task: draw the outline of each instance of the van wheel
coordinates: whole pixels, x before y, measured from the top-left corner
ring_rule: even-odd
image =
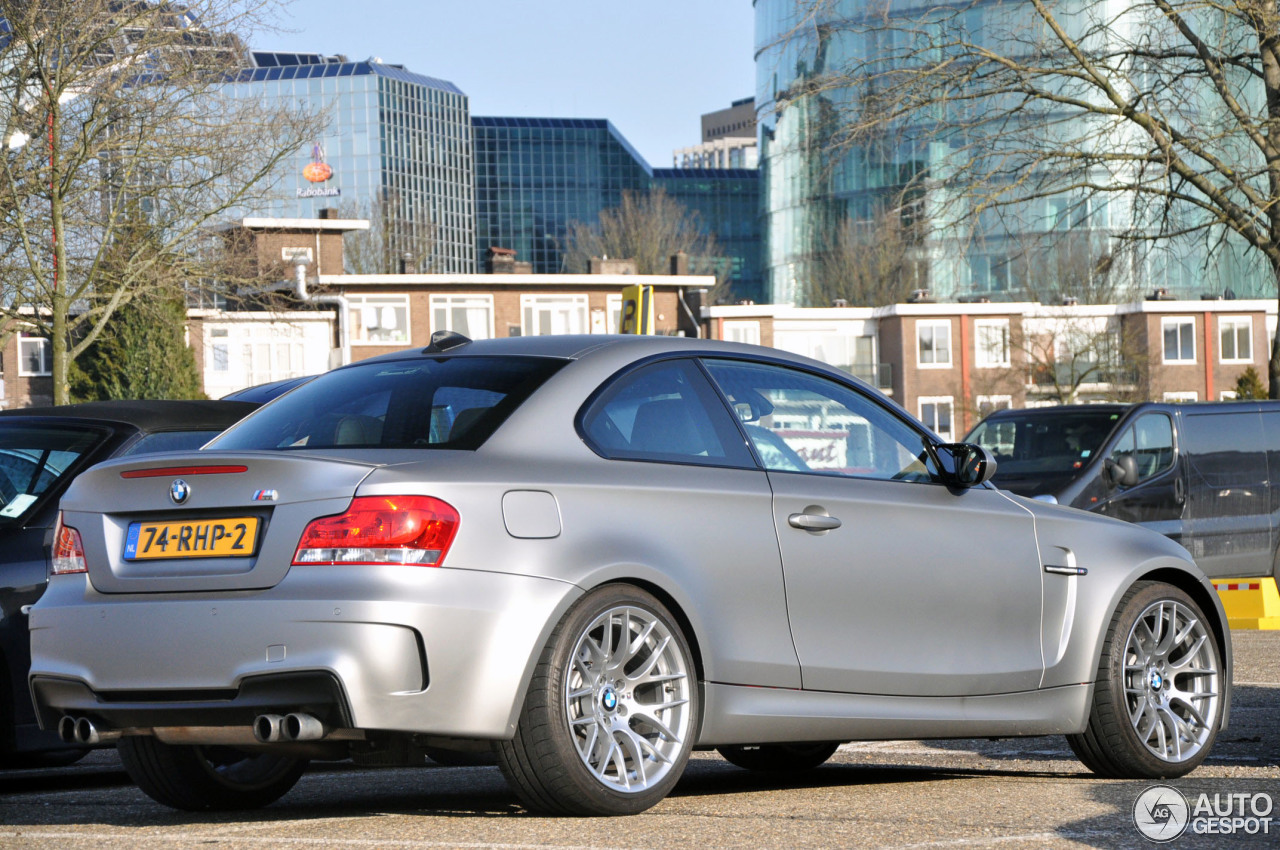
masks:
[[[817,768],[830,759],[840,746],[840,742],[819,742],[815,743],[791,743],[729,746],[721,747],[717,750],[721,756],[734,765],[748,770],[778,772],[798,772]]]
[[[1123,596],[1104,640],[1088,726],[1082,734],[1066,736],[1072,750],[1088,768],[1099,775],[1117,778],[1166,778],[1182,776],[1197,768],[1206,759],[1222,722],[1223,657],[1212,627],[1198,605],[1185,593],[1172,585],[1156,582],[1138,582]]]
[[[228,747],[173,745],[165,744],[150,736],[125,736],[118,741],[117,748],[126,771],[144,793],[164,805],[189,811],[253,809],[268,805],[281,797],[294,786],[307,767],[307,760],[266,753],[249,753]]]
[[[606,585],[587,594],[573,606],[556,627],[537,664],[513,739],[497,743],[495,750],[504,775],[529,810],[551,814],[585,816],[637,814],[663,799],[682,775],[698,730],[698,690],[691,652],[675,619],[660,601],[641,589],[627,585]]]

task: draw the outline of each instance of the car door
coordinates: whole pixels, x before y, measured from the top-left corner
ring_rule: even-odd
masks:
[[[1261,412],[1253,405],[1241,405],[1228,410],[1188,408],[1180,412],[1180,435],[1187,471],[1187,498],[1184,542],[1205,574],[1215,577],[1257,576],[1270,574],[1272,567],[1271,526],[1265,437]]]
[[[836,380],[787,366],[708,358],[704,363],[740,419],[768,474],[773,493],[774,520],[782,554],[789,616],[804,689],[898,695],[974,695],[1035,689],[1041,679],[1041,568],[1031,514],[993,488],[954,489],[942,484],[924,432],[900,413]]]

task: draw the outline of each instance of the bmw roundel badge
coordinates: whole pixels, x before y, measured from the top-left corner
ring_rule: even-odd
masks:
[[[182,505],[188,498],[191,491],[190,487],[185,480],[177,479],[171,483],[169,493],[171,499],[175,504]]]

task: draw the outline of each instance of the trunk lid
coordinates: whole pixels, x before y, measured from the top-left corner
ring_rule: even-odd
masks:
[[[92,586],[101,593],[142,593],[248,590],[272,587],[285,577],[304,529],[313,518],[340,513],[348,506],[362,480],[379,465],[370,461],[302,453],[212,451],[180,455],[156,455],[101,464],[78,477],[61,500],[65,524],[80,531]],[[186,495],[179,503],[170,492],[186,489]]]

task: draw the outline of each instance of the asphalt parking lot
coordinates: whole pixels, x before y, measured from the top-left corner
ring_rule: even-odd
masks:
[[[1095,779],[1082,768],[1059,737],[989,741],[901,741],[846,745],[825,767],[799,777],[764,776],[737,769],[710,753],[697,753],[674,793],[652,810],[632,818],[579,820],[532,817],[523,811],[495,767],[360,769],[344,764],[314,766],[294,790],[269,808],[245,814],[186,814],[163,808],[132,786],[113,751],[100,751],[69,769],[0,772],[0,848],[263,848],[268,847],[511,848],[754,848],[1139,847],[1155,847],[1138,833],[1131,816],[1136,799],[1152,783]],[[1193,804],[1202,792],[1225,802],[1228,794],[1265,795],[1280,804],[1280,632],[1235,631],[1236,663],[1232,727],[1222,734],[1208,762],[1186,779],[1171,781]],[[1216,835],[1184,833],[1171,847],[1277,846],[1280,842],[1280,808],[1277,804],[1270,833]]]

